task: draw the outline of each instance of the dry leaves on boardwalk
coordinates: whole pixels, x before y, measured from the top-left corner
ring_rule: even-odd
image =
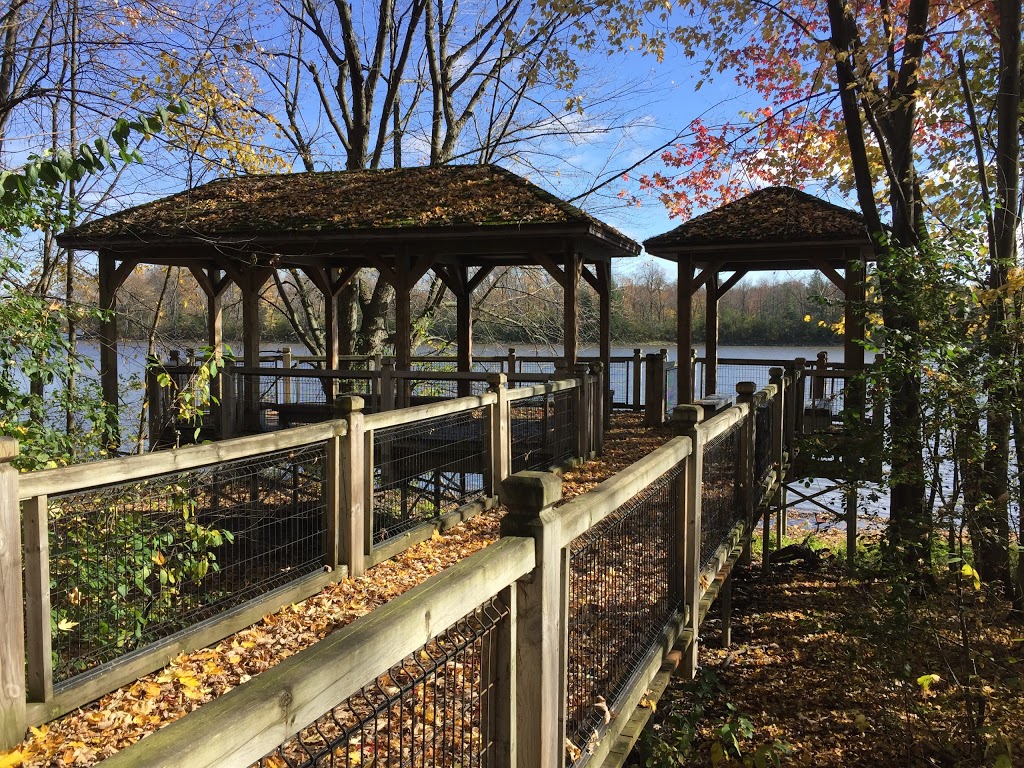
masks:
[[[267,669],[386,602],[496,540],[501,508],[481,515],[368,570],[362,578],[347,579],[298,604],[264,617],[261,622],[207,649],[181,655],[161,671],[115,691],[95,703],[41,727],[32,729],[26,741],[8,753],[0,753],[0,768],[92,765]],[[566,499],[578,495],[660,445],[670,436],[669,431],[644,429],[637,414],[616,415],[615,427],[607,438],[605,456],[565,475],[563,489]]]

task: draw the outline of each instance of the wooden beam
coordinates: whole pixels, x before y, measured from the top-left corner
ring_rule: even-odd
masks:
[[[455,280],[463,287],[456,293],[457,349],[457,370],[461,372],[471,372],[473,367],[472,300],[472,291],[469,287],[468,267],[461,266],[453,268]],[[464,397],[470,394],[471,382],[461,381],[457,383],[459,397]]]
[[[747,274],[747,270],[740,270],[735,272],[724,282],[719,286],[718,293],[719,297],[723,296],[726,293],[732,288]]]
[[[566,285],[566,275],[562,268],[551,258],[545,254],[538,253],[533,256],[535,263],[544,268],[560,287],[564,290]]]
[[[597,284],[596,288],[599,299],[599,353],[603,368],[604,384],[604,412],[603,417],[605,428],[609,426],[612,402],[610,380],[611,332],[611,260],[598,262],[595,266],[597,273]]]
[[[586,282],[597,292],[600,292],[599,283],[599,279],[597,275],[589,269],[587,265],[583,264],[581,268],[581,275]],[[595,268],[599,268],[601,264],[609,262],[600,262],[595,264]]]
[[[465,292],[466,284],[459,279],[463,268],[453,265],[435,264],[430,268],[434,273],[456,297]]]
[[[336,296],[349,282],[357,276],[362,267],[358,266],[345,266],[339,268],[331,286],[332,294]]]
[[[478,268],[477,272],[467,281],[467,286],[470,291],[474,291],[483,281],[489,275],[494,271],[494,266],[486,265]]]
[[[826,277],[841,291],[845,292],[846,288],[846,280],[839,272],[821,260],[815,259],[809,262],[811,266],[818,270]]]
[[[140,262],[134,259],[124,259],[121,263],[115,270],[112,283],[114,290],[120,288],[131,273]]]

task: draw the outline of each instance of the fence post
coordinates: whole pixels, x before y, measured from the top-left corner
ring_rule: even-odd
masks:
[[[158,359],[155,355],[147,358],[146,373],[146,396],[148,411],[148,451],[156,450],[160,438],[164,421],[163,404],[161,395],[162,389],[159,383],[157,367],[161,366]]]
[[[790,404],[792,409],[791,434],[787,434],[787,444],[791,450],[794,446],[793,438],[794,434],[798,435],[804,433],[804,419],[806,399],[806,362],[804,358],[799,357],[794,359],[791,384],[793,391]]]
[[[783,468],[783,446],[785,439],[784,431],[785,421],[784,417],[787,401],[782,368],[773,366],[769,371],[771,384],[777,386],[777,394],[773,401],[771,417],[772,425],[771,461],[776,470],[780,481],[774,498],[765,509],[763,521],[762,541],[762,568],[765,573],[769,572],[771,559],[771,516],[772,506],[776,506],[776,513],[780,520],[777,524],[777,545],[781,547],[781,533],[784,527],[781,518],[786,514],[782,506],[785,502],[784,490],[786,481]]]
[[[568,586],[569,562],[568,548],[562,546],[559,518],[552,509],[562,496],[562,480],[552,473],[536,472],[521,472],[507,478],[502,484],[501,497],[508,511],[501,522],[501,536],[523,536],[535,539],[537,567],[532,575],[517,583],[517,626],[518,646],[515,688],[517,710],[515,727],[519,768],[560,768],[564,765]]]
[[[606,373],[603,362],[595,361],[590,364],[590,372],[595,383],[592,391],[594,400],[593,416],[594,416],[591,430],[592,446],[593,455],[598,456],[603,453],[603,437],[606,415],[610,418],[610,409],[606,412],[607,403],[605,399],[609,392],[606,382]]]
[[[395,370],[395,363],[393,358],[388,358],[383,360],[381,365],[380,386],[380,411],[385,412],[395,409],[395,388],[393,375]]]
[[[233,362],[227,362],[225,367],[221,368],[217,375],[223,377],[221,392],[221,404],[219,410],[219,424],[221,439],[225,439],[235,436],[237,412],[237,377],[233,370]]]
[[[25,613],[26,663],[28,700],[35,702],[47,702],[53,694],[49,548],[48,529],[48,499],[45,494],[26,500],[23,505],[24,533]]]
[[[704,416],[704,409],[699,405],[681,404],[674,409],[672,419],[675,431],[679,434],[690,437],[692,444],[692,454],[686,459],[681,479],[681,492],[677,494],[677,529],[683,531],[681,542],[681,557],[677,556],[677,561],[683,572],[682,585],[682,596],[687,608],[687,628],[690,632],[691,644],[684,650],[682,664],[684,674],[691,679],[695,677],[698,665],[699,617],[701,590],[700,573],[702,484],[704,446],[703,433],[698,427]]]
[[[293,384],[292,377],[285,375],[282,382],[282,402],[289,404],[293,402]],[[281,350],[281,367],[284,369],[291,369],[293,361],[292,358],[292,350],[290,346],[284,346]]]
[[[645,356],[646,371],[645,404],[645,423],[649,426],[662,426],[665,420],[664,371],[664,357],[659,353],[650,353]]]
[[[18,471],[10,463],[18,454],[18,442],[10,438],[0,438],[0,616],[5,617],[0,626],[0,749],[10,749],[24,738],[26,726],[26,711],[24,617],[22,579],[22,548],[18,484]]]
[[[487,373],[488,390],[496,395],[496,401],[491,407],[489,418],[490,441],[489,445],[490,463],[490,484],[489,495],[495,497],[499,495],[501,483],[510,475],[510,414],[507,385],[508,377],[503,373]]]
[[[372,477],[367,477],[365,457],[364,403],[363,398],[356,396],[343,396],[335,399],[336,416],[346,419],[348,427],[346,434],[338,440],[337,507],[339,559],[343,559],[348,568],[348,576],[352,578],[362,575],[365,570],[366,549],[365,542],[368,511],[365,501],[367,494],[367,484],[372,482]]]
[[[591,459],[590,448],[590,433],[592,428],[591,409],[592,403],[589,372],[589,365],[585,363],[578,363],[573,366],[573,372],[577,385],[573,392],[574,417],[576,422],[576,455],[580,460],[585,461]]]
[[[633,350],[633,358],[632,363],[633,379],[632,384],[633,396],[632,400],[633,410],[637,412],[641,410],[641,378],[641,368],[642,362],[641,358],[642,350],[638,348]]]
[[[507,364],[507,374],[511,379],[517,371],[516,368],[517,365],[516,360],[516,349],[511,347],[508,349]]]
[[[755,399],[756,384],[752,382],[738,382],[736,386],[738,403],[747,403],[750,409],[741,435],[740,454],[740,465],[742,469],[742,502],[747,520],[747,530],[744,543],[744,550],[737,564],[747,567],[751,562],[751,543],[756,522],[755,515],[755,484],[761,479],[755,476],[755,449],[757,437],[756,419],[759,400]]]

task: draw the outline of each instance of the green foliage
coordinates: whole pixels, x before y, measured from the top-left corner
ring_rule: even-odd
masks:
[[[626,765],[635,768],[671,768],[691,764],[709,764],[713,766],[740,765],[746,768],[767,768],[781,765],[783,758],[792,752],[790,745],[778,740],[754,746],[755,728],[750,718],[741,712],[731,703],[725,702],[725,713],[715,714],[714,703],[724,697],[727,691],[714,672],[704,671],[693,681],[683,686],[658,721],[644,729]]]
[[[223,353],[211,346],[199,347],[196,366],[191,375],[183,383],[176,380],[169,372],[161,370],[157,374],[157,382],[159,386],[171,391],[176,424],[190,425],[194,430],[193,439],[198,441],[203,425],[203,420],[211,405],[219,404],[218,399],[213,395],[212,382],[223,369],[227,360],[232,359],[233,355],[229,346],[224,345]]]
[[[5,277],[0,280],[0,435],[20,440],[20,454],[14,465],[23,470],[60,466],[94,456],[103,451],[102,437],[112,416],[95,383],[80,376],[90,370],[91,362],[86,356],[75,354],[65,331],[69,320],[78,323],[90,318],[98,321],[104,314],[95,309],[68,305],[22,291],[11,279],[20,269],[8,259],[0,258],[0,271]],[[77,414],[76,429],[68,433],[63,422],[63,414],[68,408]],[[73,376],[78,385],[71,391],[65,384]]]
[[[198,585],[220,567],[213,549],[234,541],[230,531],[207,527],[196,520],[196,503],[189,488],[180,484],[150,489],[152,495],[165,503],[167,508],[155,514],[147,500],[140,500],[136,495],[114,500],[105,497],[99,509],[88,504],[50,505],[51,522],[61,544],[51,565],[51,590],[64,590],[51,611],[52,632],[57,633],[75,631],[79,645],[88,648],[112,648],[130,650],[142,644],[146,628],[156,623],[172,623],[182,612],[199,606],[203,601]]]

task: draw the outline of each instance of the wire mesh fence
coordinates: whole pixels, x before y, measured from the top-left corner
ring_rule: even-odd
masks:
[[[665,396],[665,409],[667,414],[671,414],[673,408],[679,404],[679,369],[675,362],[666,363],[665,376],[665,384],[664,388]]]
[[[140,481],[53,496],[48,499],[51,615],[54,681],[60,682],[112,660],[322,568],[324,555],[324,445],[318,444]]]
[[[254,431],[267,431],[326,421],[334,417],[331,404],[338,395],[357,395],[365,399],[365,412],[377,410],[372,378],[348,376],[342,371],[312,375],[308,372],[299,373],[289,369],[268,369],[257,373],[250,371],[234,371],[236,399],[239,408],[238,423],[246,429]],[[254,411],[247,413],[247,408]]]
[[[731,360],[718,360],[717,394],[731,395],[736,393],[736,384],[742,381],[751,381],[755,383],[757,390],[767,386],[770,380],[770,367],[784,365],[785,361],[754,361],[746,362],[733,359]],[[705,380],[705,362],[704,358],[698,358],[695,364],[694,380],[696,387],[697,397],[705,397],[710,393],[706,391]]]
[[[739,476],[739,456],[741,424],[737,423],[731,429],[708,442],[704,447],[702,488],[700,564],[702,568],[708,564],[719,547],[742,517],[743,511],[737,491]]]
[[[485,495],[489,461],[489,434],[484,409],[475,409],[458,413],[380,429],[373,431],[373,453],[374,457],[372,534],[375,546],[418,525],[435,519]]]
[[[605,711],[600,705],[602,698],[609,709],[614,709],[621,694],[627,689],[631,677],[680,604],[680,594],[676,584],[676,515],[678,478],[683,465],[676,466],[588,532],[571,542],[570,555],[566,723],[567,738],[581,754],[573,765],[583,765],[589,756],[588,747],[599,739],[606,724]]]
[[[439,768],[484,768],[498,764],[495,755],[495,724],[497,688],[497,641],[502,624],[510,620],[508,609],[494,597],[396,665],[259,761],[259,768],[284,768],[378,766],[428,766]]]
[[[573,396],[571,391],[562,391],[510,401],[511,465],[513,473],[526,470],[545,470],[572,458],[575,451],[575,420],[573,410]]]
[[[633,359],[611,359],[607,374],[613,407],[638,407],[641,403],[635,403],[633,382],[634,368]]]

